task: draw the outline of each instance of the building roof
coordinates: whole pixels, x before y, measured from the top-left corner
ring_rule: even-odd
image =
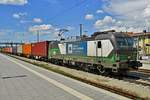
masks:
[[[142,32],[140,33],[135,33],[130,35],[134,37],[145,36],[150,36],[150,32],[145,32],[147,33]]]

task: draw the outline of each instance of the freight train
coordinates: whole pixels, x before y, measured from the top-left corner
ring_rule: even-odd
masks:
[[[108,73],[126,73],[130,68],[135,69],[139,69],[137,68],[143,66],[141,65],[143,64],[138,61],[137,60],[137,50],[133,45],[134,39],[129,36],[125,33],[121,32],[96,32],[92,37],[88,38],[83,38],[78,40],[74,40],[68,41],[70,40],[64,41],[46,41],[34,43],[32,43],[20,45],[16,47],[10,47],[4,48],[3,47],[2,52],[14,54],[22,56],[29,57],[35,59],[45,60],[56,64],[60,64],[64,65],[65,64],[78,67],[84,70],[89,71],[93,70],[97,71],[101,74]]]

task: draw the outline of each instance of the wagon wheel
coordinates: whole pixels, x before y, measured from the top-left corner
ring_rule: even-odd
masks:
[[[105,68],[101,65],[102,66],[97,66],[97,68],[100,73],[100,74],[104,74],[105,72]]]

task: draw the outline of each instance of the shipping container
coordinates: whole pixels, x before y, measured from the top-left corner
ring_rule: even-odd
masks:
[[[22,51],[23,55],[29,57],[31,54],[31,44],[23,44],[22,47]]]
[[[0,52],[2,52],[2,48],[0,48]]]
[[[17,46],[17,53],[18,55],[22,54],[22,45],[18,45],[20,46]]]
[[[87,56],[87,42],[85,41],[80,41],[76,42],[72,42],[66,43],[66,54],[76,55]]]
[[[44,42],[33,43],[32,46],[32,56],[37,57],[43,58],[47,58],[48,56],[48,47],[49,41],[42,41]]]
[[[4,52],[7,53],[12,53],[12,47],[6,47],[5,49],[4,47]]]
[[[17,46],[13,46],[15,47],[12,47],[12,52],[13,54],[17,54]]]
[[[8,49],[8,53],[12,53],[12,47],[9,47]]]
[[[1,52],[4,52],[4,48],[3,49],[2,47]]]
[[[4,48],[1,48],[1,52],[4,52]]]

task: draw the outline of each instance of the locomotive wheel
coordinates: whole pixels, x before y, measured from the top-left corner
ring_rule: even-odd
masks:
[[[87,64],[85,64],[84,69],[86,72],[90,72],[90,66]]]
[[[100,73],[100,74],[104,74],[105,72],[105,70],[103,66],[97,66],[97,68]]]

